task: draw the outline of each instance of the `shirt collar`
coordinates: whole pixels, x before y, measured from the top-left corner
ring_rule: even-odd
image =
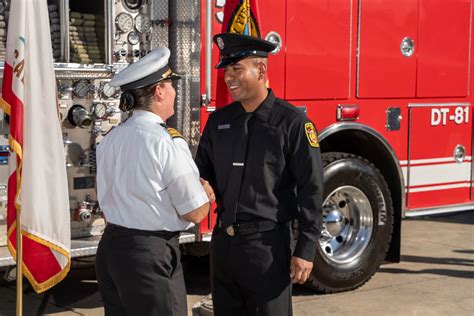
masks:
[[[261,103],[253,113],[257,117],[264,122],[267,122],[275,100],[275,96],[272,90],[268,88],[268,94],[264,101]],[[243,110],[243,106],[241,105],[242,110]]]
[[[143,120],[148,121],[154,123],[160,124],[164,123],[164,120],[158,115],[154,113],[149,111],[139,110],[134,110],[133,113],[132,117],[134,117],[139,120]]]

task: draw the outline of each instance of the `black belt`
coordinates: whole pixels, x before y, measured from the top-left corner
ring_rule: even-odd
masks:
[[[223,229],[229,236],[242,235],[255,234],[253,233],[265,232],[283,228],[289,227],[289,222],[280,223],[268,220],[264,220],[260,221],[252,222],[236,223],[225,228],[222,227],[222,222],[219,220],[218,224],[219,228]]]
[[[112,231],[132,231],[141,234],[153,235],[154,236],[161,237],[167,240],[171,239],[171,238],[179,236],[180,232],[179,231],[175,232],[162,230],[155,231],[143,230],[131,228],[129,228],[115,224],[108,222],[106,228],[110,229]]]

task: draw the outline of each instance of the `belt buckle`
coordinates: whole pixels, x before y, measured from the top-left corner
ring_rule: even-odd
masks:
[[[226,232],[229,236],[235,236],[235,231],[233,225],[228,226],[225,230]]]

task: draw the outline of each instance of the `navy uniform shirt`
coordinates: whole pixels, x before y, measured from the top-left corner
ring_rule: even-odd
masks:
[[[321,230],[322,202],[322,168],[319,145],[315,128],[303,112],[292,105],[274,96],[271,90],[262,104],[252,113],[247,113],[238,101],[216,111],[210,116],[202,135],[195,160],[201,176],[209,182],[216,192],[217,212],[222,215],[226,199],[231,193],[227,191],[232,169],[241,167],[233,161],[236,148],[246,117],[252,116],[248,124],[249,132],[245,163],[238,200],[236,222],[250,222],[262,220],[269,220],[282,223],[298,218],[299,238],[293,255],[310,261],[314,260],[316,246]]]

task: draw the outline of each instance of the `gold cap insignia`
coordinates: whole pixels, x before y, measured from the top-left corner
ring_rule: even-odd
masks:
[[[164,73],[162,74],[162,78],[168,78],[171,73],[172,75],[172,71],[173,70],[169,69]]]

